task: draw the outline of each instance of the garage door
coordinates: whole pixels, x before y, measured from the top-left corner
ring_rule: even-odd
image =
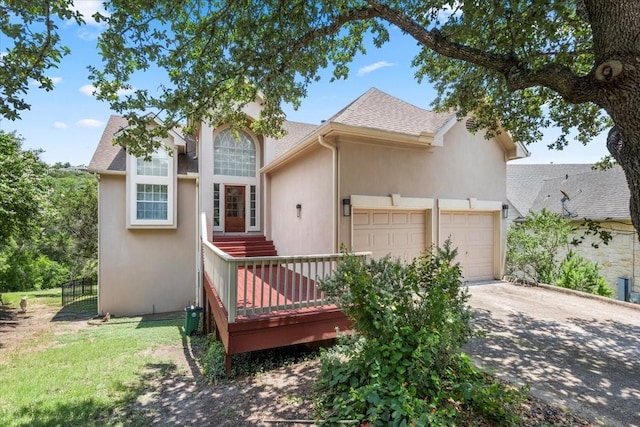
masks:
[[[393,258],[400,258],[404,261],[409,261],[423,252],[426,246],[425,211],[385,210],[363,210],[353,209],[353,238],[352,251],[371,251],[374,258],[380,258],[388,254]]]
[[[440,238],[441,244],[451,235],[452,246],[458,248],[457,261],[461,264],[464,280],[494,279],[494,214],[490,212],[440,212]]]

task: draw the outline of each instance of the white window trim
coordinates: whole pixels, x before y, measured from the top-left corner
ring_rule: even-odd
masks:
[[[127,228],[133,229],[138,228],[177,228],[177,154],[174,147],[165,146],[164,148],[167,152],[169,161],[168,176],[159,176],[137,175],[137,157],[127,153],[127,175],[126,196]],[[137,184],[146,184],[167,185],[168,201],[166,220],[150,219],[137,219]]]
[[[214,152],[213,147],[217,136],[220,132],[229,128],[231,126],[226,125],[216,128],[213,133],[211,145],[212,149],[211,154],[211,173],[213,177],[212,184],[216,184],[220,184],[220,221],[219,226],[213,226],[213,185],[211,187],[211,205],[212,231],[224,231],[226,226],[225,221],[225,196],[226,186],[245,186],[245,232],[260,231],[262,218],[261,215],[261,200],[262,194],[260,165],[262,157],[262,148],[255,134],[246,128],[244,131],[253,141],[256,152],[256,177],[245,177],[225,175],[218,175],[214,174],[213,160]],[[250,185],[256,185],[256,226],[250,226]]]

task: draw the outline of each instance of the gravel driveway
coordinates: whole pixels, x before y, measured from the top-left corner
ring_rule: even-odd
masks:
[[[499,282],[469,286],[470,298],[469,303],[476,313],[476,325],[487,333],[484,337],[477,338],[465,349],[478,364],[494,372],[498,376],[511,381],[530,384],[532,394],[591,418],[599,425],[640,427],[640,306],[605,301],[601,298],[585,297],[575,293],[541,287],[528,287]]]

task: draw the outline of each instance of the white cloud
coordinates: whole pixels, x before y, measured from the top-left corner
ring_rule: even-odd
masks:
[[[87,25],[102,28],[106,26],[104,22],[96,22],[92,15],[99,11],[103,15],[108,16],[108,14],[104,8],[101,0],[75,0],[73,5],[74,9],[78,11],[82,14]]]
[[[363,76],[381,68],[394,66],[392,65],[395,65],[386,61],[378,61],[378,62],[365,66],[359,69],[357,73],[357,76]]]
[[[103,126],[103,122],[95,119],[83,119],[76,122],[76,126],[79,127],[96,128],[101,127]]]
[[[87,41],[91,41],[95,40],[99,37],[100,33],[100,31],[91,30],[86,27],[81,27],[77,32],[78,37],[83,40]]]
[[[93,85],[88,84],[79,88],[79,91],[84,94],[88,96],[92,96],[96,89]]]
[[[135,88],[131,87],[133,88],[123,89],[119,89],[117,92],[118,96],[128,95],[133,93],[135,89]]]
[[[56,129],[60,129],[63,130],[68,129],[69,126],[65,123],[63,122],[55,121],[52,126]]]
[[[79,88],[79,91],[84,94],[88,96],[94,96],[94,93],[96,90],[95,86],[91,85],[90,83]],[[122,96],[132,94],[135,90],[134,86],[130,88],[124,89],[120,89],[116,92],[118,96]]]

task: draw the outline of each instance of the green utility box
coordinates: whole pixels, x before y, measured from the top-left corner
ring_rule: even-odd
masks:
[[[200,307],[192,306],[185,307],[185,319],[184,330],[186,335],[191,335],[198,330],[200,317],[200,313],[204,310]]]

